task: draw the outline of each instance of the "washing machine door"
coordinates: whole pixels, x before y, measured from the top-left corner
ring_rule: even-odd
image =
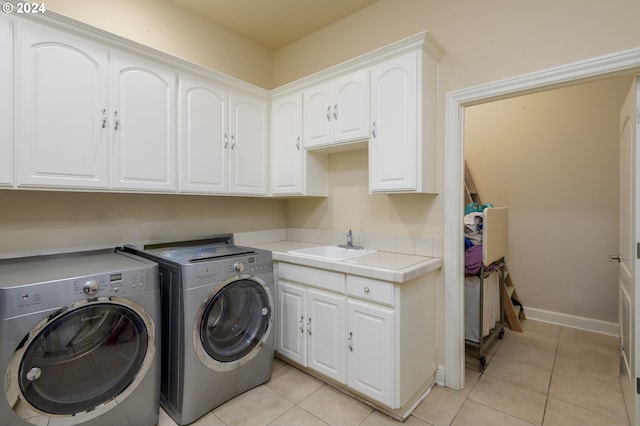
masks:
[[[259,351],[269,335],[272,322],[273,302],[271,293],[264,283],[256,277],[245,277],[231,280],[218,287],[204,302],[199,311],[194,329],[194,345],[199,359],[206,365],[213,369],[220,371],[227,371],[238,367],[251,360]]]
[[[12,404],[16,413],[29,421],[37,422],[44,417],[68,417],[66,424],[77,424],[97,416],[116,405],[135,389],[149,368],[155,351],[153,322],[140,306],[126,299],[110,298],[98,298],[65,307],[42,321],[26,336],[12,356],[5,382],[7,393],[15,398]]]

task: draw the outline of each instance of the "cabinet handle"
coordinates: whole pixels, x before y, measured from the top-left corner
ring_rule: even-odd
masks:
[[[228,135],[226,132],[224,135],[224,149],[227,149],[229,145],[229,142]]]
[[[349,332],[348,343],[348,347],[351,352],[353,351],[353,344],[352,346],[353,340],[353,333],[351,332]]]
[[[296,147],[299,152],[300,150],[300,137],[299,135],[296,139]]]
[[[307,331],[308,335],[311,335],[312,334],[311,329],[311,319],[309,316],[307,323]]]
[[[114,130],[116,130],[117,132],[119,125],[119,116],[117,111],[114,111]]]
[[[106,109],[103,109],[102,112],[102,123],[101,127],[104,128],[106,127],[107,116]]]
[[[337,104],[335,104],[333,110],[333,115],[335,120],[339,119],[338,118],[338,109]]]
[[[371,292],[370,291],[369,287],[364,286],[366,287],[364,287],[364,292],[367,293]]]
[[[299,322],[299,328],[301,333],[304,333],[304,318],[305,317],[301,316]]]
[[[231,135],[231,150],[235,150],[234,149],[236,145],[235,136],[233,135]]]
[[[376,135],[377,129],[377,125],[375,120],[372,124],[372,136],[374,139],[377,138],[377,133]]]
[[[326,116],[328,121],[331,121],[331,107],[329,106],[328,105],[327,110]]]

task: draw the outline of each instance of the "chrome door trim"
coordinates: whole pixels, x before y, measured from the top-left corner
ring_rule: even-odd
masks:
[[[197,357],[204,365],[213,370],[218,371],[229,371],[240,367],[254,358],[260,351],[271,334],[273,326],[273,316],[274,302],[271,290],[264,281],[253,275],[241,274],[229,278],[218,285],[207,295],[201,304],[193,321],[192,336],[192,343]],[[267,329],[260,341],[251,351],[239,360],[228,362],[221,362],[212,358],[206,351],[202,342],[200,334],[200,324],[205,310],[210,300],[214,297],[227,286],[241,280],[246,280],[251,281],[261,286],[267,295],[270,310]]]
[[[112,409],[125,400],[140,384],[150,369],[155,357],[156,349],[156,327],[151,317],[142,306],[131,300],[118,297],[98,297],[79,301],[63,307],[39,322],[25,337],[12,355],[5,373],[5,397],[16,415],[28,422],[37,425],[42,424],[43,419],[57,419],[70,426],[76,425],[98,417]],[[96,304],[119,305],[137,314],[146,328],[147,334],[147,350],[139,370],[132,381],[122,392],[111,399],[91,409],[70,414],[54,414],[42,411],[32,405],[23,394],[19,385],[20,365],[26,351],[30,345],[50,323],[61,318],[65,315],[84,307]]]

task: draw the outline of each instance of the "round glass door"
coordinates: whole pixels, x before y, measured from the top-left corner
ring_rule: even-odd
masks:
[[[139,373],[148,349],[148,332],[142,317],[126,306],[109,303],[96,303],[86,305],[59,316],[47,324],[29,343],[20,363],[18,380],[21,392],[26,400],[35,408],[43,412],[60,415],[68,415],[91,410],[121,394],[134,380]]]
[[[232,282],[225,286],[207,301],[200,317],[199,332],[201,343],[208,356],[221,363],[228,363],[237,361],[252,354],[267,333],[270,324],[271,316],[270,297],[263,286],[253,280],[241,279]]]

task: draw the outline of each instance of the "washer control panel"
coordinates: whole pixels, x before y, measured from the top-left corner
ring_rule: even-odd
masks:
[[[244,256],[227,263],[227,273],[233,273],[256,274],[266,272],[268,272],[273,269],[273,262],[271,256],[257,255],[251,255],[247,256]]]
[[[3,274],[0,278],[0,311],[5,318],[58,309],[81,300],[102,297],[129,297],[139,293],[159,291],[160,284],[157,263],[125,254],[121,254],[110,250],[10,259],[2,262]]]

